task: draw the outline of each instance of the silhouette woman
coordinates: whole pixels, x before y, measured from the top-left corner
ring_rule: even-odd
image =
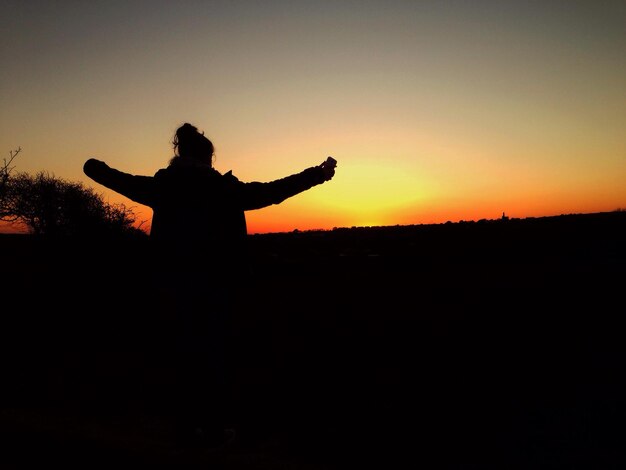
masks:
[[[110,167],[104,162],[90,157],[82,167],[85,174],[98,183],[152,209],[153,213],[150,235],[153,269],[161,292],[170,292],[173,323],[170,329],[175,334],[170,348],[176,371],[174,402],[179,434],[185,443],[213,446],[222,444],[226,437],[229,377],[228,358],[231,311],[235,294],[242,287],[247,275],[245,240],[247,236],[245,212],[275,204],[334,178],[336,162],[332,159],[289,176],[269,182],[242,182],[230,172],[222,174],[213,168],[214,147],[211,141],[193,125],[186,123],[176,130],[172,143],[174,154],[167,167],[160,169],[152,176],[131,175]]]

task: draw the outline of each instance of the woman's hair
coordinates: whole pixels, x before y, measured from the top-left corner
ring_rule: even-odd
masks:
[[[211,141],[193,125],[186,123],[177,129],[172,142],[175,155],[170,162],[172,162],[180,158],[190,158],[195,159],[204,163],[212,164],[214,153],[214,147]]]

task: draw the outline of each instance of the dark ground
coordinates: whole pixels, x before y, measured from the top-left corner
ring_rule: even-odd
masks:
[[[176,448],[167,414],[168,365],[160,350],[163,332],[158,327],[158,306],[150,301],[141,241],[117,246],[50,245],[24,237],[1,237],[4,266],[2,272],[3,400],[0,412],[1,464],[92,465],[192,464],[210,468],[290,469],[395,468],[495,469],[626,468],[626,357],[623,296],[626,270],[626,212],[416,226],[339,229],[331,231],[249,236],[254,279],[239,303],[232,356],[236,365],[233,424],[238,428],[238,442],[227,451],[193,452]],[[124,267],[116,276],[110,268],[124,259]]]

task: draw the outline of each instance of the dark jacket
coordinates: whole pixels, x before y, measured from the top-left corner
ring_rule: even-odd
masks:
[[[210,166],[179,158],[166,168],[158,170],[154,176],[131,175],[109,167],[106,163],[92,158],[83,165],[85,174],[102,185],[152,209],[153,213],[150,235],[166,263],[185,263],[186,268],[195,267],[203,270],[207,269],[206,263],[219,263],[233,266],[241,263],[246,255],[244,246],[247,233],[245,211],[257,209],[280,203],[286,199],[324,182],[325,178],[323,170],[319,167],[311,167],[299,173],[269,182],[241,182],[230,171],[223,175]]]

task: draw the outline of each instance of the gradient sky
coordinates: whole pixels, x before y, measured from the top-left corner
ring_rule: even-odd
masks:
[[[176,128],[186,121],[198,126],[216,144],[216,169],[230,170],[242,180],[270,181],[322,162],[330,154],[339,161],[335,179],[275,206],[247,213],[249,233],[259,233],[374,225],[402,225],[499,218],[504,211],[510,218],[607,211],[626,208],[626,1],[536,1],[300,1],[82,0],[62,1],[0,0],[2,32],[0,43],[0,149],[7,158],[11,150],[22,147],[13,171],[46,172],[91,186],[109,202],[126,204],[149,226],[152,211],[105,189],[82,174],[82,164],[91,155],[129,173],[152,175],[172,157],[171,139]]]

